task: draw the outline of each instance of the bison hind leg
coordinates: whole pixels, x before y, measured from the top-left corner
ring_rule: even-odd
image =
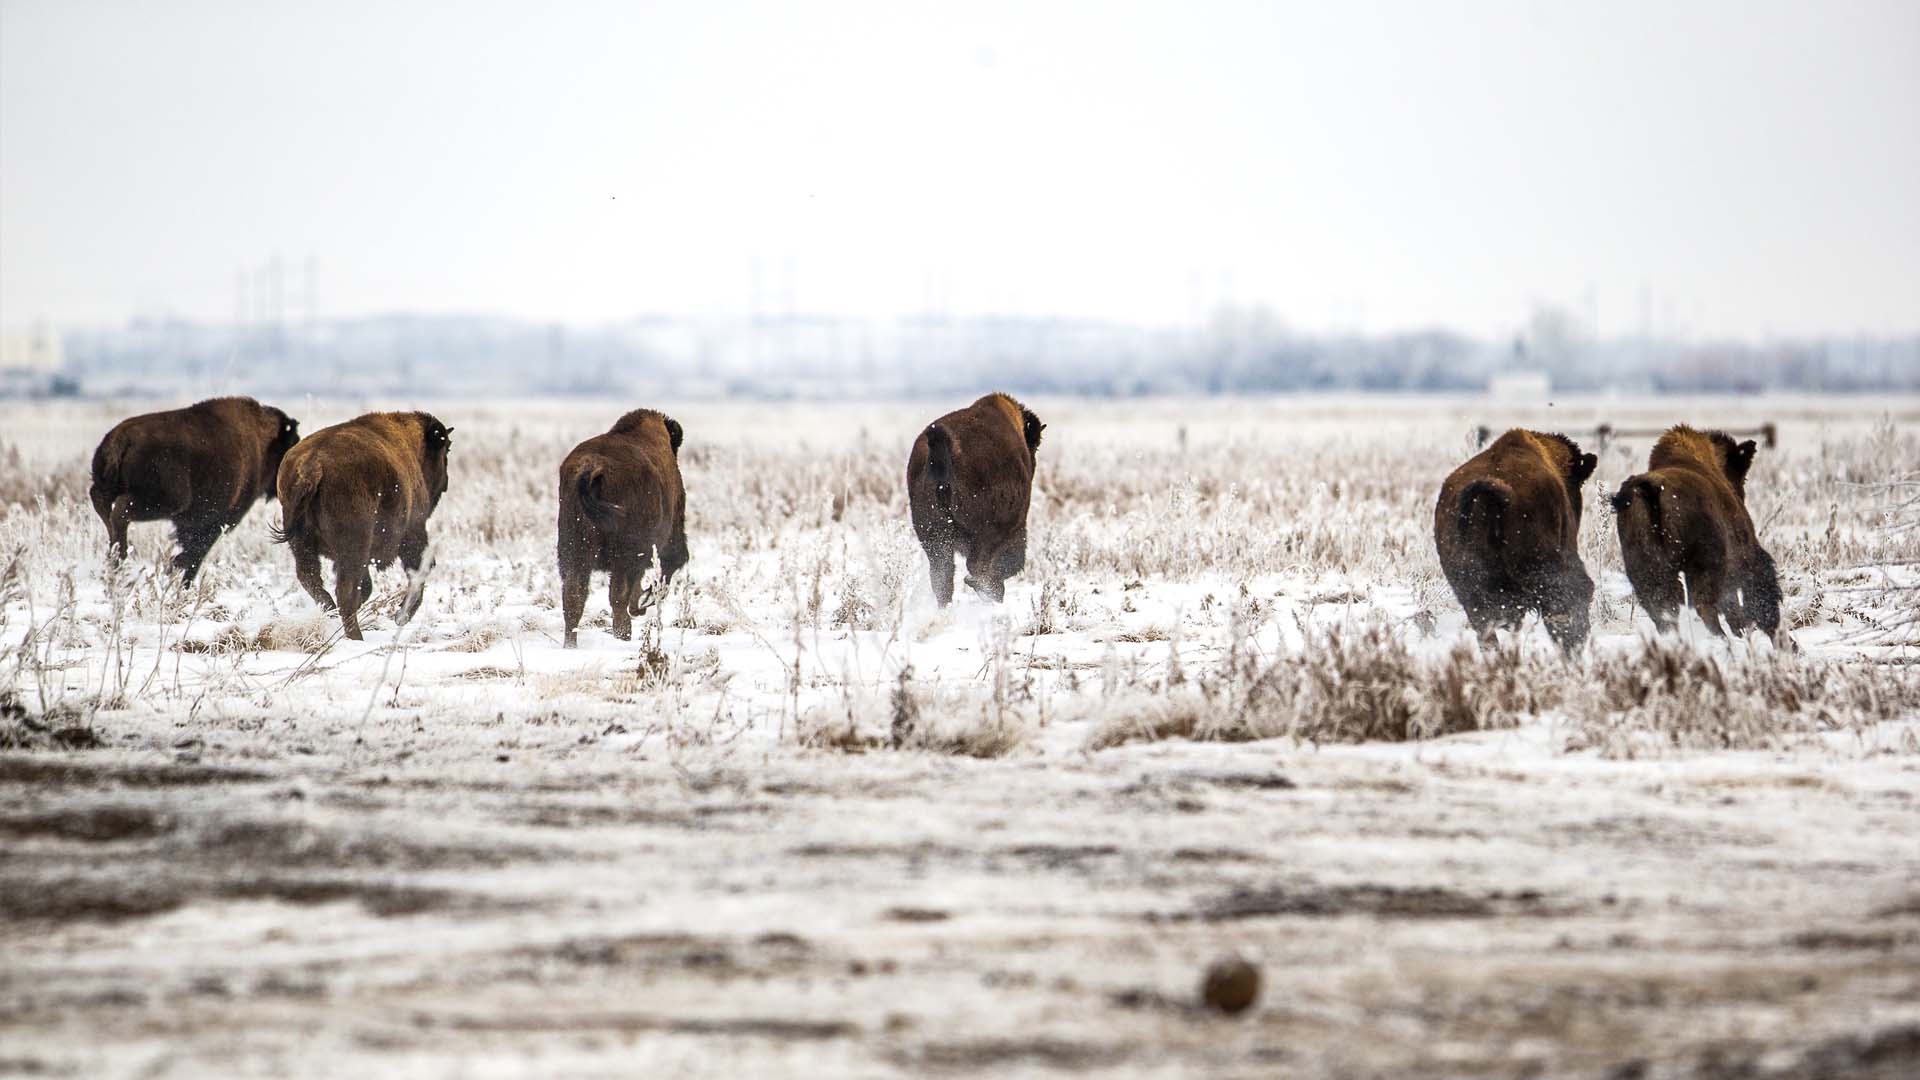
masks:
[[[622,567],[609,572],[609,600],[612,611],[612,635],[621,642],[631,640],[634,605],[640,591],[641,574],[631,572],[628,568]]]
[[[1670,634],[1677,628],[1680,604],[1658,594],[1649,595],[1636,593],[1637,598],[1653,623],[1657,634]]]
[[[1001,580],[1020,574],[1025,568],[1026,562],[1027,536],[1024,527],[1002,547],[996,561],[995,570]]]
[[[1657,634],[1667,634],[1675,629],[1685,599],[1684,582],[1678,571],[1668,575],[1650,573],[1630,562],[1627,567],[1635,601],[1644,609],[1653,623]]]
[[[1484,644],[1491,645],[1495,639],[1495,632],[1503,625],[1511,626],[1501,594],[1484,573],[1443,565],[1443,572],[1475,635]]]
[[[1005,593],[1004,580],[999,573],[999,561],[997,556],[984,559],[968,558],[965,584],[976,593],[996,603],[1003,602]]]
[[[1584,605],[1568,605],[1555,610],[1544,611],[1542,617],[1548,633],[1565,654],[1572,655],[1584,645],[1590,632],[1590,613]]]
[[[983,580],[969,574],[965,583],[978,594],[996,603],[1003,603],[1005,596],[1005,585],[1004,580],[994,577],[989,577]]]
[[[222,525],[218,520],[190,519],[175,519],[176,538],[180,551],[173,561],[173,565],[182,573],[184,585],[191,585],[214,544],[222,533]]]
[[[1590,611],[1594,586],[1591,578],[1577,560],[1570,559],[1547,579],[1538,599],[1539,611],[1549,633],[1565,654],[1571,655],[1585,643],[1590,630]]]
[[[1694,605],[1694,610],[1699,619],[1709,633],[1716,637],[1726,637],[1730,627],[1722,621],[1722,613],[1717,605],[1706,604],[1702,603]],[[1734,632],[1739,632],[1735,627]]]
[[[1687,574],[1684,580],[1686,602],[1691,608],[1708,631],[1715,636],[1725,636],[1728,630],[1722,623],[1722,597],[1716,581],[1710,578],[1698,578]],[[1735,618],[1729,604],[1728,623],[1734,622]]]
[[[928,560],[930,586],[937,605],[945,609],[953,599],[955,568],[955,548],[951,537],[943,533],[936,533],[922,538],[922,546]]]
[[[321,572],[320,557],[317,546],[304,536],[293,536],[287,540],[294,559],[297,580],[313,599],[326,611],[333,611],[337,606],[335,600],[326,590]]]
[[[112,499],[101,515],[109,533],[108,560],[110,565],[118,565],[128,555],[128,531],[132,515],[131,496],[122,494]],[[100,496],[95,497],[96,510],[100,511]]]
[[[1780,636],[1783,595],[1779,583],[1776,565],[1768,553],[1759,550],[1750,567],[1742,598],[1743,613],[1751,623],[1776,639]]]
[[[562,566],[562,604],[564,635],[564,648],[577,648],[577,628],[581,620],[590,586],[591,570],[583,567]]]
[[[650,548],[629,568],[627,611],[633,617],[638,617],[662,602],[667,589],[669,572],[666,562],[667,554]]]
[[[1471,629],[1482,644],[1489,645],[1493,644],[1496,638],[1496,632],[1505,621],[1499,609],[1491,605],[1475,603],[1463,605]]]
[[[684,524],[675,528],[666,549],[661,554],[662,584],[670,582],[673,576],[690,561],[690,551],[685,535]]]
[[[423,525],[405,534],[399,546],[399,558],[407,574],[407,585],[405,597],[398,619],[400,625],[407,625],[416,614],[423,601],[427,577],[431,571],[431,565],[427,564],[426,573],[421,572],[428,545],[428,538]],[[372,592],[370,579],[367,584],[367,591]]]
[[[363,640],[358,612],[371,593],[371,582],[368,567],[370,560],[369,544],[363,541],[351,551],[336,550],[334,557],[335,591],[344,633],[349,640]]]

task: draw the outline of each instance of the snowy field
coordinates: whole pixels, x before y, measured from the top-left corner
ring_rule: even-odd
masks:
[[[135,525],[130,564],[110,580],[84,468],[96,441],[128,406],[0,403],[0,1075],[879,1075],[1910,1076],[1920,1067],[1920,625],[1912,623],[1920,532],[1897,506],[1920,471],[1920,400],[1585,399],[1532,409],[1461,399],[1027,403],[1044,418],[1027,568],[998,607],[965,595],[938,612],[906,517],[903,470],[911,437],[952,402],[895,405],[416,402],[455,428],[450,492],[430,524],[436,561],[419,619],[397,630],[400,571],[379,575],[364,642],[347,642],[298,586],[266,503],[220,543],[191,591],[166,574],[170,529]],[[1473,643],[1432,552],[1432,499],[1483,423],[1580,432],[1615,427],[1780,425],[1748,481],[1752,515],[1780,567],[1796,651],[1709,637],[1697,622],[1661,639],[1631,603],[1605,498],[1644,463],[1650,438],[1615,440],[1587,488],[1582,553],[1598,584],[1589,648],[1565,662],[1535,622],[1486,651]],[[568,448],[643,404],[681,420],[692,561],[629,643],[613,640],[600,578],[575,652],[560,649],[554,471]],[[1236,952],[1262,967],[1265,991],[1249,1013],[1227,1018],[1195,1005],[1206,963]],[[367,404],[276,400],[313,432]]]

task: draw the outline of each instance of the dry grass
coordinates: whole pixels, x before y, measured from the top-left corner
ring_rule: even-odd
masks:
[[[1094,721],[1096,745],[1152,737],[1394,740],[1499,728],[1542,713],[1569,718],[1592,744],[1625,751],[1613,729],[1674,730],[1666,745],[1758,744],[1769,730],[1801,734],[1843,722],[1816,703],[1782,709],[1773,725],[1753,710],[1777,707],[1778,685],[1867,686],[1875,702],[1908,700],[1881,675],[1814,675],[1812,661],[1702,657],[1729,687],[1689,667],[1686,679],[1729,701],[1720,737],[1680,725],[1699,712],[1674,694],[1637,702],[1594,681],[1655,678],[1670,645],[1569,667],[1511,644],[1493,652],[1435,645],[1369,623],[1390,602],[1424,631],[1457,612],[1430,548],[1431,499],[1441,477],[1473,448],[1465,432],[1484,419],[1572,429],[1600,418],[1564,405],[1553,414],[1490,417],[1485,405],[1381,402],[1036,404],[1049,423],[1032,509],[1029,563],[1006,609],[1008,640],[973,679],[955,670],[914,684],[922,718],[911,739],[893,739],[891,675],[823,670],[814,646],[859,633],[914,647],[953,636],[951,625],[927,623],[925,566],[907,524],[900,465],[931,405],[672,407],[688,431],[682,459],[695,560],[670,591],[653,661],[620,670],[534,673],[511,688],[512,703],[534,710],[549,692],[650,707],[665,716],[727,714],[826,743],[1004,754],[1032,744],[1043,709]],[[260,652],[327,656],[338,627],[293,585],[285,551],[267,539],[278,508],[265,503],[220,544],[195,590],[169,586],[167,528],[137,526],[128,578],[113,591],[100,570],[101,528],[84,496],[86,450],[127,408],[91,402],[14,416],[0,458],[0,679],[27,703],[91,708],[139,697],[157,707],[257,697],[259,682],[236,674]],[[558,582],[553,553],[553,466],[576,441],[602,428],[617,408],[539,404],[448,404],[462,431],[449,494],[433,520],[438,562],[414,636],[432,650],[466,652],[508,671],[556,646]],[[1883,513],[1888,483],[1920,457],[1920,436],[1871,414],[1777,404],[1783,444],[1759,459],[1749,486],[1755,517],[1782,570],[1789,624],[1803,632],[1872,634],[1897,643],[1895,602],[1875,591],[1889,565],[1920,562],[1920,533]],[[1644,463],[1645,445],[1615,444],[1589,488],[1581,551],[1598,579],[1618,578],[1619,558],[1602,496]],[[698,639],[780,660],[787,688],[727,686],[724,665],[699,659]],[[1682,418],[1741,425],[1751,405],[1609,404],[1607,419],[1646,427]],[[1260,652],[1237,626],[1302,608],[1342,629]],[[200,685],[179,684],[172,672],[130,671],[124,654],[153,647],[206,668]],[[1596,634],[1628,632],[1632,605],[1604,591],[1595,601]],[[398,577],[384,573],[368,626],[390,630]],[[358,412],[358,406],[309,404],[298,410],[308,430]],[[1205,600],[1150,603],[1160,589],[1205,583]],[[585,625],[606,627],[605,590],[594,592]],[[1094,673],[1086,642],[1118,658]],[[1186,642],[1205,655],[1168,666]]]
[[[1573,729],[1570,748],[1594,747],[1613,757],[1631,757],[1673,748],[1705,750],[1775,748],[1805,737],[1831,733],[1861,732],[1874,725],[1912,715],[1920,706],[1920,673],[1909,667],[1823,662],[1773,650],[1737,648],[1722,654],[1693,648],[1673,638],[1655,638],[1634,654],[1596,657],[1582,669],[1583,683],[1562,696]]]
[[[1673,637],[1649,639],[1643,648],[1623,653],[1591,653],[1572,661],[1510,645],[1481,649],[1461,643],[1442,656],[1421,655],[1388,628],[1376,624],[1357,631],[1332,630],[1315,637],[1303,652],[1266,661],[1244,652],[1216,670],[1168,684],[1158,692],[1136,690],[1118,695],[1089,711],[1102,719],[1087,743],[1090,749],[1168,738],[1232,742],[1281,737],[1306,742],[1402,741],[1513,727],[1541,714],[1563,718],[1567,749],[1596,749],[1610,757],[1632,757],[1671,750],[1766,749],[1829,733],[1857,733],[1920,711],[1920,674],[1907,667],[1820,661],[1750,642],[1726,650],[1691,645]]]
[[[1511,647],[1482,654],[1465,644],[1437,659],[1418,654],[1401,638],[1380,624],[1358,629],[1332,629],[1313,635],[1301,653],[1268,659],[1240,647],[1219,668],[1169,684],[1159,696],[1122,696],[1097,710],[1106,717],[1088,741],[1092,750],[1144,739],[1176,737],[1208,741],[1243,741],[1281,737],[1310,742],[1402,741],[1511,726],[1555,704],[1551,680],[1542,678],[1556,662]]]
[[[908,751],[978,758],[1002,758],[1028,746],[1038,722],[1022,707],[1031,701],[1010,705],[1001,679],[994,680],[995,691],[983,691],[972,686],[916,686],[911,667],[900,671],[892,691],[884,697],[866,692],[848,692],[839,701],[818,707],[800,718],[799,740],[803,746],[855,753],[883,750]]]

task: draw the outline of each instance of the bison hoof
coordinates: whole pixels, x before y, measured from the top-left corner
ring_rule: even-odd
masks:
[[[576,649],[578,646],[577,634],[574,632],[567,632],[564,637],[563,644],[563,648],[568,649]]]
[[[1004,600],[1004,586],[993,582],[982,582],[970,576],[964,579],[965,585],[981,596],[997,603]]]

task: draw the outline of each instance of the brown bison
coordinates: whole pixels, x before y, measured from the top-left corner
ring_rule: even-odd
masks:
[[[276,539],[291,549],[299,582],[324,609],[336,608],[336,597],[328,594],[320,577],[321,556],[333,559],[338,610],[347,638],[362,639],[357,612],[373,591],[369,564],[386,567],[397,557],[409,574],[410,587],[399,621],[403,626],[416,612],[421,601],[420,583],[412,582],[428,547],[427,521],[447,489],[451,429],[426,412],[370,413],[313,433],[285,456],[276,479],[283,517]]]
[[[676,455],[684,437],[681,424],[657,411],[641,409],[626,413],[609,431],[582,442],[567,455],[559,469],[558,563],[561,577],[565,648],[577,647],[577,632],[594,570],[607,571],[615,637],[630,640],[632,621],[655,597],[642,583],[657,558],[662,586],[690,559],[685,533],[685,495]]]
[[[941,607],[951,603],[955,554],[967,559],[966,585],[997,602],[1004,598],[1004,581],[1025,567],[1026,524],[1037,451],[1045,426],[1036,415],[1005,394],[995,393],[936,420],[919,435],[911,449],[907,470],[910,511],[915,531],[927,556],[934,595]]]
[[[1566,651],[1576,650],[1587,638],[1593,584],[1578,554],[1578,535],[1582,512],[1581,486],[1594,471],[1597,459],[1564,436],[1514,428],[1447,476],[1434,511],[1435,539],[1443,572],[1477,633],[1486,639],[1497,627],[1516,628],[1529,610],[1538,613],[1555,641]]]
[[[1702,432],[1683,425],[1672,428],[1658,440],[1651,453],[1648,472],[1629,478],[1612,498],[1625,569],[1636,596],[1662,631],[1672,628],[1681,608],[1690,604],[1711,631],[1721,633],[1721,619],[1736,634],[1753,625],[1777,637],[1782,596],[1773,559],[1761,546],[1744,500],[1745,481],[1757,447],[1752,440],[1739,443],[1720,431]]]
[[[173,523],[180,551],[172,562],[190,585],[220,533],[236,526],[258,498],[274,498],[276,473],[286,452],[299,441],[298,422],[279,410],[243,396],[205,400],[189,407],[133,417],[119,423],[103,439],[93,455],[90,498],[109,535],[109,563],[125,557],[129,523],[168,519]]]

